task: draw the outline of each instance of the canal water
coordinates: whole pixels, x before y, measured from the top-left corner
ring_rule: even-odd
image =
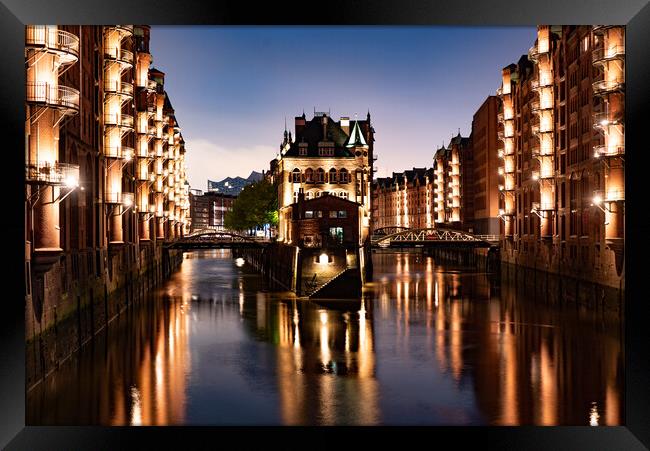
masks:
[[[180,269],[142,304],[125,312],[83,350],[27,394],[27,424],[178,425],[614,425],[624,424],[623,323],[619,313],[584,307],[570,302],[560,307],[499,282],[498,277],[463,268],[437,264],[432,258],[414,253],[374,253],[374,281],[364,288],[363,300],[318,302],[297,300],[289,293],[268,293],[260,276],[232,258],[228,250],[187,252]]]

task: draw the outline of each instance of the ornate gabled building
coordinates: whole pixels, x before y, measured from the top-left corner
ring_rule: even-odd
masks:
[[[285,129],[283,141],[276,159],[271,162],[271,179],[277,181],[279,214],[278,241],[292,245],[291,220],[291,206],[299,201],[299,195],[303,192],[305,200],[314,199],[326,193],[357,203],[360,207],[359,220],[359,245],[363,244],[369,234],[371,215],[371,194],[370,189],[373,176],[373,153],[374,131],[371,125],[369,112],[365,120],[351,120],[345,116],[336,122],[326,113],[317,113],[308,122],[304,114],[295,118],[295,138]]]
[[[433,228],[435,219],[434,212],[435,205],[434,198],[435,190],[433,169],[419,168],[414,168],[400,173],[393,173],[391,177],[378,178],[373,185],[373,230],[386,227]]]
[[[538,27],[537,39],[527,55],[502,70],[502,85],[496,92],[500,98],[499,127],[502,201],[500,215],[504,221],[502,258],[507,262],[545,270],[619,288],[624,288],[624,180],[625,28],[621,26],[543,26]]]

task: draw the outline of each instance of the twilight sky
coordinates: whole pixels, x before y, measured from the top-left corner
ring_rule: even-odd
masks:
[[[315,111],[329,111],[336,121],[341,116],[365,118],[368,108],[375,128],[376,177],[415,167],[431,167],[434,150],[460,130],[463,136],[469,136],[473,114],[489,94],[493,96],[500,83],[501,69],[515,61],[532,46],[536,37],[535,27],[390,27],[386,26],[330,27],[280,27],[152,26],[150,45],[154,67],[166,73],[165,84],[186,142],[186,166],[191,187],[206,190],[207,179],[220,180],[228,176],[247,176],[253,170],[267,170],[269,161],[277,154],[284,130],[285,116],[289,130],[294,131],[294,117],[305,112],[309,120]]]

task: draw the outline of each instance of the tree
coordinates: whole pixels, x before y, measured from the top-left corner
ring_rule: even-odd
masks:
[[[238,231],[242,231],[258,227],[262,227],[266,224],[277,225],[278,219],[277,186],[271,183],[265,178],[244,187],[233,204],[232,210],[226,213],[224,224],[227,229]]]

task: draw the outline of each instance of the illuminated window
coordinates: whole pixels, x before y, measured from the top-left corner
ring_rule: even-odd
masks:
[[[308,183],[313,183],[313,171],[311,168],[307,168],[309,169],[306,169],[304,174],[305,176],[305,182]]]
[[[330,236],[334,241],[338,243],[342,243],[343,241],[344,236],[342,227],[330,227],[329,230]]]
[[[305,218],[313,218],[314,214],[313,214],[314,212],[309,210],[307,211],[305,211]]]
[[[341,218],[347,218],[347,211],[345,210],[341,210],[339,211],[338,212],[338,217]]]
[[[349,175],[348,172],[345,168],[342,168],[339,172],[339,179],[341,183],[348,183],[349,180],[348,175]]]
[[[333,210],[329,211],[329,218],[337,218],[337,211]]]
[[[325,173],[323,169],[322,168],[318,168],[316,172],[316,176],[315,181],[318,183],[323,183],[325,180]]]
[[[301,174],[299,169],[297,168],[295,168],[292,172],[292,182],[295,183],[300,183],[301,181]]]
[[[337,172],[335,168],[331,168],[329,172],[329,183],[336,183],[337,181]]]

